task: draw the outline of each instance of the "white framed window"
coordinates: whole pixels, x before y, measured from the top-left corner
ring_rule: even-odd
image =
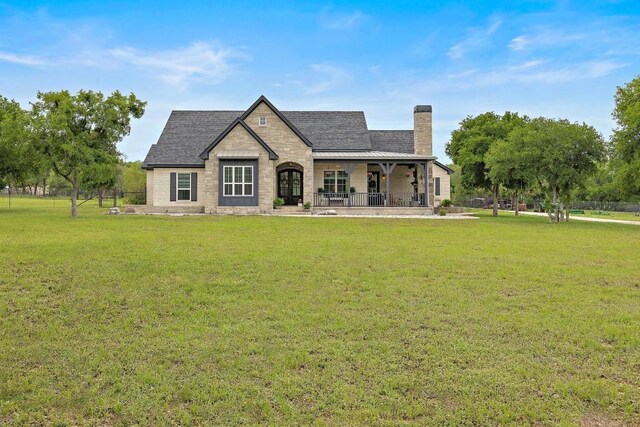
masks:
[[[347,173],[342,170],[331,170],[329,171],[324,171],[324,176],[323,187],[325,192],[334,193],[347,193]]]
[[[177,173],[177,200],[180,201],[186,200],[191,201],[191,173]]]
[[[259,126],[266,126],[267,124],[267,120],[266,116],[259,116]]]
[[[224,166],[223,175],[223,192],[224,196],[253,196],[253,166]]]

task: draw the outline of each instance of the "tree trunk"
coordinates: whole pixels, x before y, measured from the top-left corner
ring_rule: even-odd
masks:
[[[46,178],[43,178],[42,186],[43,196],[43,197],[46,196],[47,190],[46,182]]]
[[[493,188],[493,199],[494,197],[493,204],[493,210],[492,215],[494,216],[498,216],[498,205],[499,189],[499,185],[495,184]]]
[[[99,207],[102,208],[103,206],[103,191],[104,190],[100,189],[98,191],[98,199]]]
[[[38,184],[37,181],[34,185],[34,196],[38,197]]]
[[[519,201],[518,192],[516,191],[514,199],[515,199],[515,209],[514,207],[515,212],[515,216],[518,216],[519,212]]]
[[[76,184],[74,184],[71,191],[71,214],[73,218],[77,218],[77,202],[79,191],[79,186]]]
[[[565,218],[566,222],[569,222],[570,216],[570,209],[568,205],[567,205],[565,213]]]
[[[558,223],[560,218],[559,215],[559,206],[558,195],[558,191],[557,187],[554,186],[553,190],[553,194],[554,214],[554,222]]]

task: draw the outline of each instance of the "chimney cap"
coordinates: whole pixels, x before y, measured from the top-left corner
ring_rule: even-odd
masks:
[[[415,113],[424,112],[432,112],[432,106],[430,105],[418,105],[414,107],[414,115]]]

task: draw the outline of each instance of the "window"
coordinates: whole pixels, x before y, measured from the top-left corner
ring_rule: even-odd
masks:
[[[267,122],[267,120],[266,116],[259,116],[259,126],[266,126]]]
[[[344,171],[324,171],[324,191],[331,193],[347,193],[347,173]]]
[[[177,200],[181,201],[182,200],[191,200],[191,173],[177,173]]]
[[[441,194],[441,188],[440,177],[435,177],[434,180],[435,192],[435,196],[440,196]]]
[[[224,166],[224,196],[253,196],[253,166]]]

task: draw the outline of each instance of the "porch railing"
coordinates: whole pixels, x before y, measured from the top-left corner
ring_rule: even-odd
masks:
[[[326,192],[322,193],[313,193],[313,206],[318,207],[425,207],[425,193],[390,193],[390,197],[387,197],[385,192],[358,193],[336,192]]]

